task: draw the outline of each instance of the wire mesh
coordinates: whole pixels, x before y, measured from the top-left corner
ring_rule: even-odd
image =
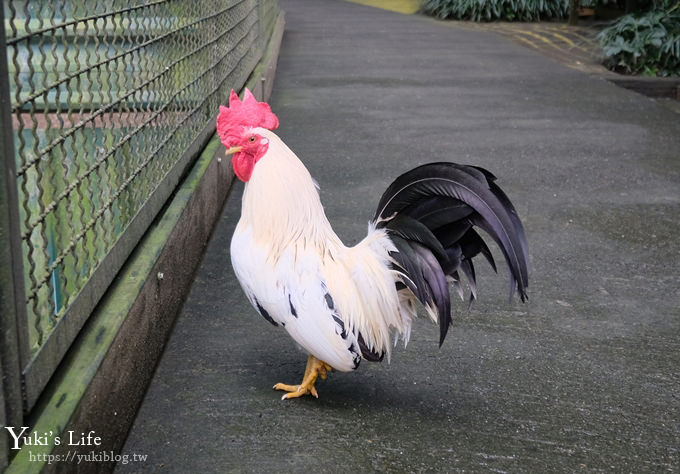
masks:
[[[108,273],[107,280],[111,282],[117,268],[103,269],[101,263],[109,255],[171,171],[214,118],[219,104],[226,98],[230,89],[243,84],[261,55],[277,15],[276,0],[129,1],[95,0],[11,0],[4,2],[7,48],[25,277],[29,361],[36,359],[63,319],[73,317],[69,312],[77,298],[82,297],[96,271]],[[59,337],[59,359],[70,343],[70,337]],[[80,310],[90,312],[97,300],[91,292],[86,297],[92,301]]]

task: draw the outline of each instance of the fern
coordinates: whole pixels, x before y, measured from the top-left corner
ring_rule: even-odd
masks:
[[[613,70],[630,74],[654,75],[663,76],[680,75],[680,8],[676,5],[667,9],[655,9],[645,13],[624,15],[611,25],[600,32],[598,38],[607,58],[605,65]]]

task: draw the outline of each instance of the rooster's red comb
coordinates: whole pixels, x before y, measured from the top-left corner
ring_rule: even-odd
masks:
[[[264,102],[258,102],[252,93],[246,88],[244,94],[244,98],[242,102],[234,90],[231,91],[229,102],[229,107],[220,106],[220,112],[217,118],[217,133],[223,143],[225,143],[228,135],[233,135],[239,132],[242,127],[260,127],[272,130],[276,129],[279,124],[278,118],[273,114],[269,105]]]

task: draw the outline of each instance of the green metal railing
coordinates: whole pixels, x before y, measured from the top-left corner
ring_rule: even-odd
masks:
[[[275,0],[128,1],[94,0],[10,0],[4,2],[4,29],[12,132],[3,145],[14,157],[5,156],[5,167],[16,179],[14,196],[8,199],[10,208],[15,205],[17,241],[13,259],[24,269],[12,284],[22,286],[22,302],[16,303],[16,344],[19,355],[24,410],[30,410],[68,348],[119,269],[176,186],[184,171],[214,130],[214,116],[232,88],[240,89],[261,57],[279,12]]]

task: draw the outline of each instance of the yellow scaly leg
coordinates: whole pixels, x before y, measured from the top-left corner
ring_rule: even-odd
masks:
[[[311,394],[318,399],[318,394],[314,386],[316,380],[319,375],[322,379],[326,379],[328,371],[332,369],[330,365],[318,359],[310,354],[308,358],[304,376],[301,385],[288,385],[281,383],[274,384],[274,389],[289,392],[282,396],[282,400],[300,397],[307,394]]]

